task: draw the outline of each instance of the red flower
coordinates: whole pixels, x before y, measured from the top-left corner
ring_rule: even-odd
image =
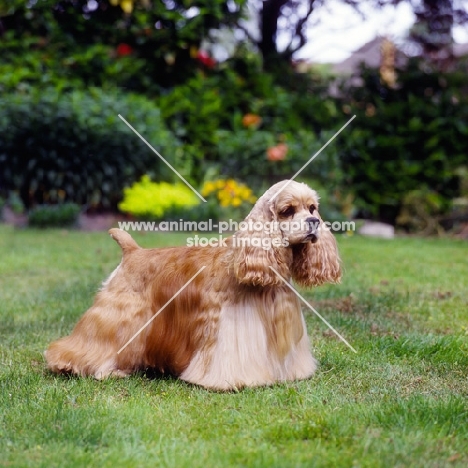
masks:
[[[121,43],[117,46],[116,53],[117,51],[117,56],[121,56],[119,57],[131,55],[133,51],[132,47],[125,43]]]
[[[284,143],[279,143],[278,145],[271,147],[267,149],[267,159],[270,161],[277,161],[284,160],[288,151],[288,146]]]
[[[198,61],[208,68],[212,69],[216,65],[216,61],[211,57],[209,56],[207,52],[200,50],[197,53],[196,57]]]

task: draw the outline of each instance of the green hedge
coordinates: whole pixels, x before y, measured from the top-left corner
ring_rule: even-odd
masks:
[[[123,188],[136,180],[143,174],[148,173],[156,180],[173,180],[174,174],[118,117],[119,113],[128,121],[167,159],[173,162],[176,157],[180,160],[181,171],[190,172],[190,161],[185,161],[177,141],[162,122],[159,110],[145,98],[118,92],[107,94],[98,89],[62,94],[49,90],[28,95],[15,94],[1,97],[0,132],[0,188],[1,192],[18,191],[26,207],[30,207],[36,204],[69,202],[101,207],[115,207],[122,195]]]
[[[41,228],[60,227],[72,227],[77,223],[80,211],[80,207],[78,205],[71,203],[63,203],[65,204],[49,205],[41,205],[34,208],[29,212],[28,221],[29,226]]]
[[[406,195],[416,190],[432,192],[439,197],[442,212],[447,211],[453,199],[460,195],[460,181],[457,175],[460,167],[468,163],[468,87],[466,83],[466,69],[443,73],[432,70],[422,61],[415,60],[410,62],[406,70],[398,70],[398,82],[393,89],[382,84],[377,70],[363,69],[362,74],[364,86],[356,88],[345,88],[342,103],[349,116],[356,113],[357,117],[335,143],[339,149],[346,179],[356,196],[358,206],[364,215],[394,222],[403,205]]]

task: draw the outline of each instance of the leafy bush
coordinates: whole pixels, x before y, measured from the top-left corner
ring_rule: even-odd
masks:
[[[166,216],[172,217],[176,216],[191,207],[198,205],[200,201],[193,191],[184,184],[180,182],[172,185],[165,182],[158,183],[152,182],[149,176],[145,174],[139,182],[134,183],[131,187],[124,189],[124,198],[119,205],[119,209],[123,212],[128,213],[141,218],[150,219],[162,219]]]
[[[42,86],[46,84],[64,86],[120,86],[137,92],[154,93],[184,81],[197,70],[197,57],[192,51],[197,49],[209,28],[232,27],[241,15],[245,0],[233,0],[227,9],[224,0],[202,0],[197,2],[198,13],[194,16],[189,14],[193,4],[184,0],[176,0],[167,5],[163,2],[128,1],[48,0],[35,1],[21,0],[9,0],[0,4],[0,13],[2,17],[2,63],[0,67],[2,86],[9,89],[27,86]]]
[[[21,214],[25,212],[25,208],[23,203],[21,199],[18,194],[14,191],[10,191],[6,196],[4,201],[4,205],[8,206],[11,211],[15,214]]]
[[[300,130],[293,134],[275,134],[260,130],[246,129],[232,132],[222,130],[218,131],[218,160],[216,164],[220,174],[226,177],[237,177],[244,180],[258,191],[263,190],[274,183],[293,176],[302,168],[321,147],[323,142],[310,131]],[[334,148],[328,148],[315,159],[301,172],[301,176],[310,179],[321,181],[328,180],[331,187],[339,185],[342,179],[338,154]],[[323,140],[330,138],[328,132],[323,134]]]
[[[251,186],[262,189],[265,181],[269,185],[268,181],[271,171],[275,164],[268,164],[267,157],[267,149],[276,143],[275,135],[270,132],[259,130],[243,130],[237,131],[219,130],[217,133],[217,155],[216,162],[212,163],[222,177],[233,178],[237,177],[245,181]]]
[[[425,189],[417,189],[409,192],[403,197],[402,204],[402,208],[396,220],[397,224],[404,227],[409,231],[418,233],[420,235],[427,235],[440,234],[443,230],[439,222],[443,201],[441,196],[436,192]]]
[[[130,90],[138,90],[142,88],[149,90],[159,90],[144,72],[145,63],[142,59],[132,55],[126,56],[118,56],[113,47],[103,44],[97,44],[86,46],[77,44],[71,47],[73,52],[52,46],[45,47],[43,37],[32,37],[19,39],[2,38],[4,54],[0,63],[0,74],[2,78],[0,85],[0,92],[25,92],[37,88],[52,87],[58,90],[86,89],[91,86],[99,86],[103,88],[123,87]]]
[[[170,160],[177,155],[180,159],[184,168],[184,155],[177,146],[177,142],[161,121],[159,110],[145,98],[118,92],[107,94],[98,89],[60,94],[50,89],[28,95],[16,94],[2,96],[2,112],[0,116],[0,191],[17,190],[27,208],[36,204],[64,202],[68,201],[91,206],[115,207],[122,195],[122,188],[136,180],[143,174],[148,173],[157,179],[172,180],[174,173],[119,119],[118,114],[122,114],[149,142]]]
[[[220,159],[219,147],[226,142],[223,132],[239,132],[239,136],[234,138],[242,139],[246,136],[253,140],[254,148],[252,152],[266,153],[265,145],[269,146],[274,144],[278,136],[284,134],[295,134],[303,129],[313,135],[319,135],[322,131],[333,127],[338,111],[333,100],[325,98],[323,87],[313,88],[289,89],[276,84],[274,76],[263,72],[258,57],[246,55],[235,57],[208,74],[199,73],[184,84],[176,87],[158,99],[163,117],[174,134],[184,142],[203,149],[203,154],[198,153],[197,158],[210,162],[224,164],[225,158]],[[246,133],[246,127],[250,127],[244,119],[250,115],[257,115],[260,119],[256,127],[257,131],[270,133],[270,135],[260,133],[252,134]],[[203,173],[198,173],[194,176],[200,183],[203,179]],[[240,154],[235,154],[236,158],[246,159]]]
[[[203,202],[185,185],[181,183],[172,184],[152,182],[148,176],[143,176],[141,180],[128,188],[124,189],[124,200],[118,205],[121,211],[142,219],[153,220],[167,220],[183,218],[194,221],[199,221],[232,219],[236,220],[243,219],[248,213],[257,199],[249,187],[233,179],[220,179],[205,182],[200,193],[208,202]]]
[[[468,99],[465,71],[455,71],[442,74],[431,70],[419,59],[410,62],[406,70],[398,70],[398,81],[395,88],[389,88],[380,82],[378,70],[363,69],[362,74],[364,85],[358,88],[345,88],[342,102],[344,111],[358,116],[346,133],[338,139],[336,143],[341,153],[347,184],[353,188],[362,214],[394,222],[404,203],[405,195],[418,188],[439,194],[441,212],[447,211],[451,205],[450,201],[459,195],[457,168],[465,163],[468,152]]]
[[[74,225],[77,221],[80,212],[80,208],[78,205],[71,203],[63,203],[65,204],[51,205],[41,205],[34,208],[29,212],[28,220],[29,226],[41,228],[56,227],[65,227]]]

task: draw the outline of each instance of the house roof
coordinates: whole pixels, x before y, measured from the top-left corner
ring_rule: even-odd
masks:
[[[370,68],[379,68],[381,63],[381,52],[382,44],[386,37],[378,36],[361,47],[351,54],[351,56],[339,63],[333,65],[333,72],[338,75],[351,75],[358,71],[361,64],[363,64]],[[453,46],[453,56],[457,58],[468,56],[468,43],[460,44],[455,43]],[[402,51],[397,48],[395,56],[396,66],[403,65],[408,57]]]
[[[334,65],[333,68],[334,73],[341,75],[353,74],[353,73],[358,71],[359,67],[363,64],[371,68],[379,68],[381,61],[381,53],[382,45],[386,38],[381,36],[378,36],[358,49],[349,57],[343,61]],[[396,48],[396,57],[395,57],[397,64],[406,59],[405,54]]]
[[[458,58],[466,56],[468,56],[468,43],[460,44],[455,43],[454,45],[453,43],[453,55]]]

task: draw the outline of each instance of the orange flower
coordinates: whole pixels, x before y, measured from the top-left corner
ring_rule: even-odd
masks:
[[[262,120],[260,116],[255,114],[249,113],[248,113],[243,116],[242,121],[242,125],[247,128],[251,127],[255,128],[259,126],[261,124]]]
[[[288,150],[288,146],[284,143],[280,143],[275,146],[271,147],[267,149],[267,159],[270,161],[277,161],[284,160],[287,154]]]

